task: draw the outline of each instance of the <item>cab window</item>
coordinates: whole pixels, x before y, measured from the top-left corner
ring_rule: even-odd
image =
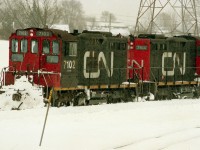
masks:
[[[28,48],[27,47],[27,42],[28,44],[27,39],[22,39],[21,42],[21,52],[26,53]]]
[[[64,51],[65,56],[77,56],[77,43],[73,42],[69,42],[71,43],[65,43],[64,45],[64,49],[65,53]]]
[[[13,62],[23,62],[23,54],[12,54],[12,57],[11,58]]]
[[[69,56],[77,56],[77,43],[73,42],[69,43]]]
[[[57,41],[53,41],[53,54],[59,54],[59,42]]]
[[[12,51],[13,52],[18,52],[18,40],[16,39],[12,39],[12,49],[11,47]]]
[[[31,43],[31,52],[34,53],[38,53],[38,41],[36,40],[32,40]]]
[[[47,62],[50,63],[58,63],[59,58],[57,57],[59,56],[47,56]]]
[[[43,40],[42,46],[42,50],[44,54],[48,54],[50,50],[50,44],[49,40]]]
[[[147,46],[145,45],[136,45],[136,50],[147,50]]]

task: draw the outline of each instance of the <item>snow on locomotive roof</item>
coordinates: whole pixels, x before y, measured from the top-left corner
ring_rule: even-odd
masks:
[[[54,24],[49,28],[53,29],[57,29],[65,31],[70,32],[69,27],[69,25],[67,24]]]

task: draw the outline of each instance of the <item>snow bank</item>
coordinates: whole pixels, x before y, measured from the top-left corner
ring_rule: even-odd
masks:
[[[42,107],[44,105],[43,102],[42,89],[38,87],[34,86],[32,86],[32,84],[28,82],[26,77],[24,76],[20,77],[22,78],[16,80],[15,85],[5,86],[4,85],[2,89],[0,89],[0,91],[6,92],[1,94],[0,95],[0,106],[1,110],[10,110],[13,108],[17,108],[23,101],[23,103],[20,107],[20,109],[26,109],[38,107]],[[18,90],[22,95],[21,100],[22,101],[13,101],[12,98],[12,96],[15,92],[16,94]]]

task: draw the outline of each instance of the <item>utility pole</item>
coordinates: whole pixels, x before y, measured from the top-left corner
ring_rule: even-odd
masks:
[[[163,27],[158,23],[158,19],[162,13],[165,13],[169,15],[174,15],[170,17],[173,20],[167,20],[172,26],[168,30],[168,34],[174,35],[183,34],[188,34],[190,33],[194,35],[199,35],[198,26],[198,22],[196,8],[196,4],[195,0],[141,0],[140,3],[135,29],[135,35],[137,35],[141,33],[141,32],[148,33],[161,33],[165,34],[166,32],[166,28],[163,32]],[[165,19],[167,18],[163,18],[161,19]]]
[[[109,15],[109,32],[111,32],[111,12]]]

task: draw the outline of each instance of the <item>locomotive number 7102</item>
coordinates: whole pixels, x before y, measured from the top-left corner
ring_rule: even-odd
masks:
[[[76,65],[75,60],[68,60],[70,61],[64,60],[64,69],[75,69],[75,63]]]

